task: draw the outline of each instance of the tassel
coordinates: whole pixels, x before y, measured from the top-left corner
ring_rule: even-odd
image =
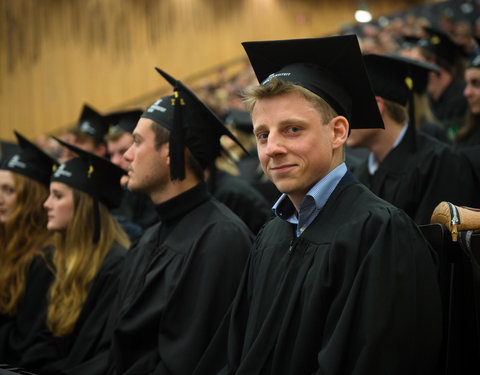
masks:
[[[409,109],[409,121],[410,125],[414,128],[416,127],[415,120],[414,96],[413,86],[413,82],[411,76],[407,76],[405,79],[405,83],[409,91],[409,99],[408,97],[409,106],[408,111]]]
[[[183,119],[183,107],[185,104],[183,100],[179,95],[179,91],[176,85],[174,91],[174,98],[172,101],[172,105],[174,105],[174,122],[172,131],[170,137],[169,145],[170,159],[170,168],[171,180],[181,180],[185,179],[185,139]]]

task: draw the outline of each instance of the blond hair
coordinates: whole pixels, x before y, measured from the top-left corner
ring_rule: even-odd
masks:
[[[73,189],[74,205],[74,212],[71,220],[65,232],[56,232],[55,237],[56,249],[53,260],[56,270],[56,278],[50,290],[47,318],[47,323],[54,336],[65,336],[72,332],[88,294],[91,283],[101,266],[106,256],[113,244],[117,243],[123,247],[128,248],[130,241],[120,225],[111,215],[106,206],[99,202],[100,234],[98,243],[93,243],[94,229],[93,221],[94,213],[94,203],[92,197],[76,189]]]
[[[47,215],[43,207],[43,203],[49,195],[47,187],[34,179],[15,173],[11,172],[16,194],[16,206],[6,222],[0,225],[0,314],[12,316],[16,314],[19,303],[23,296],[29,267],[36,256],[42,256],[46,262],[45,253],[41,250],[52,243],[51,235],[47,229]]]
[[[252,86],[247,88],[242,94],[245,106],[251,113],[258,100],[270,98],[289,93],[299,93],[318,111],[321,116],[323,123],[326,124],[338,115],[338,114],[324,99],[310,91],[300,86],[290,82],[285,82],[278,78],[274,78],[265,85]]]

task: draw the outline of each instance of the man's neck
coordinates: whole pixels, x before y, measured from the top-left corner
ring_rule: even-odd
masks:
[[[151,200],[157,205],[167,201],[181,194],[197,185],[201,182],[192,176],[188,176],[183,180],[177,180],[171,181],[167,184],[163,188],[151,193],[150,196]]]
[[[393,149],[395,141],[396,141],[402,131],[404,124],[400,124],[393,121],[391,118],[384,116],[383,120],[385,125],[385,130],[378,133],[376,141],[372,143],[369,149],[374,155],[378,162],[382,162],[389,153]]]

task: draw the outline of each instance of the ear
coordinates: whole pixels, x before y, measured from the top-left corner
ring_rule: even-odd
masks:
[[[383,116],[385,108],[384,101],[382,97],[376,96],[375,97],[380,114]]]
[[[346,141],[348,136],[349,126],[348,120],[343,116],[337,116],[331,120],[332,129],[333,131],[332,148],[335,149],[342,147]]]
[[[164,154],[166,158],[166,163],[169,167],[170,166],[170,162],[169,147],[169,142],[167,142],[162,145],[161,144],[162,150],[160,151],[162,151],[161,155],[163,159]]]

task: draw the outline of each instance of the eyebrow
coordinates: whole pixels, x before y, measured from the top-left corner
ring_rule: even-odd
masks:
[[[301,119],[291,118],[290,119],[286,119],[280,122],[279,126],[298,125],[309,123],[306,121]],[[263,125],[259,125],[256,127],[254,127],[253,133],[256,134],[259,132],[267,130],[268,131],[269,130],[267,126],[262,124]]]
[[[267,126],[263,125],[258,125],[260,126],[254,127],[253,132],[253,134],[256,134],[263,131],[268,130]]]
[[[141,135],[137,133],[133,133],[132,136],[134,141],[139,141],[143,139]]]

